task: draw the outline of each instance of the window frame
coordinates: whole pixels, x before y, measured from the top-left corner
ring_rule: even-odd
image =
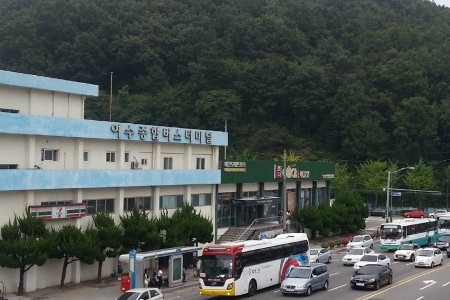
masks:
[[[116,161],[116,152],[114,151],[107,151],[106,154],[106,162],[113,163],[117,162]]]
[[[163,169],[173,169],[173,157],[164,157],[163,162]]]
[[[41,161],[59,161],[59,149],[55,149],[43,148],[41,150]],[[48,154],[52,157],[48,159],[47,159],[47,154]]]

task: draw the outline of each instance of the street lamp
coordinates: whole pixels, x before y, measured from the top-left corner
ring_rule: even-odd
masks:
[[[393,171],[387,171],[388,175],[387,182],[387,187],[386,192],[387,190],[386,205],[386,222],[389,222],[389,213],[390,197],[390,193],[391,175],[399,172],[405,170],[414,170],[414,167],[406,167]]]

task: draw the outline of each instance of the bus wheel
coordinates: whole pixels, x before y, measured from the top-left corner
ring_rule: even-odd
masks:
[[[253,296],[256,292],[257,288],[256,281],[253,279],[252,279],[249,284],[248,291],[248,296]]]

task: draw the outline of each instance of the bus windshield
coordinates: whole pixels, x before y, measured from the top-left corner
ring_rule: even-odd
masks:
[[[381,226],[381,239],[400,239],[402,236],[401,227],[393,226]]]
[[[204,273],[207,278],[232,278],[232,256],[224,255],[207,255],[202,257],[201,264],[200,273]]]

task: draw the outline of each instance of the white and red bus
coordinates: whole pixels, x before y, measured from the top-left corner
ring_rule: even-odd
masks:
[[[309,263],[309,242],[306,234],[302,233],[289,233],[287,234],[282,234],[270,239],[242,241],[208,246],[203,249],[202,254],[199,278],[199,294],[213,296],[236,296],[246,294],[250,296],[260,289],[279,284],[280,284],[291,267]]]

